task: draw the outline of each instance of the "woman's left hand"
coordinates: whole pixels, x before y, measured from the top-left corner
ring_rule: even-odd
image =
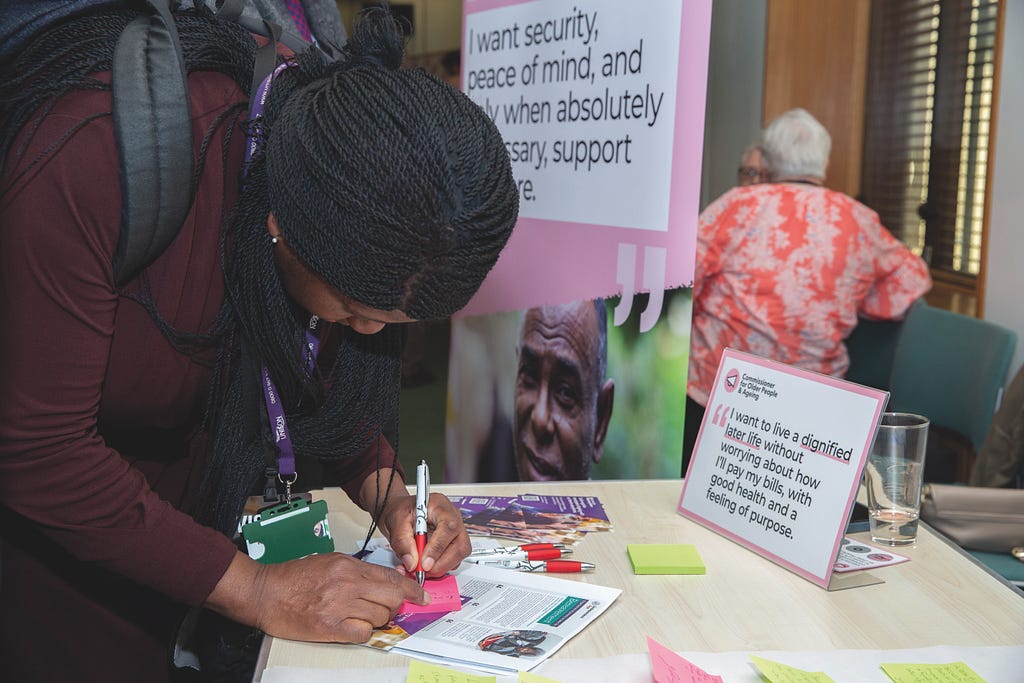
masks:
[[[438,577],[455,568],[470,554],[472,548],[459,511],[445,495],[431,492],[428,502],[428,531],[422,566],[429,577]],[[415,515],[415,496],[397,496],[389,499],[379,524],[382,533],[388,538],[392,548],[408,572],[415,572],[418,556],[414,535]]]

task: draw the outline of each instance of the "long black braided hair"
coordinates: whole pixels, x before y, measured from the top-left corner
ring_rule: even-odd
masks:
[[[271,211],[298,257],[335,289],[368,308],[401,311],[417,321],[447,317],[466,304],[494,264],[515,223],[519,200],[500,133],[482,110],[454,88],[423,71],[401,69],[405,40],[390,12],[377,8],[364,13],[339,61],[331,62],[315,49],[296,56],[274,81],[260,121],[249,127],[260,137],[261,147],[249,165],[241,197],[222,233],[226,299],[218,324],[207,336],[220,346],[205,420],[213,453],[202,483],[197,519],[231,534],[245,498],[264,469],[268,442],[260,416],[259,366],[267,367],[279,390],[295,452],[327,461],[350,457],[374,443],[398,406],[402,329],[392,324],[371,337],[344,329],[332,363],[310,369],[302,352],[306,319],[286,294],[276,271],[266,222]],[[7,156],[18,130],[34,121],[52,99],[73,88],[101,87],[87,74],[108,69],[116,38],[132,12],[107,13],[74,19],[40,42],[36,57],[61,79],[8,68],[0,78],[0,93],[15,85],[36,87],[39,92],[0,105],[0,155]],[[176,16],[187,68],[223,71],[248,92],[255,44],[251,35],[199,8]],[[152,306],[149,313],[180,349],[190,337],[167,329]]]

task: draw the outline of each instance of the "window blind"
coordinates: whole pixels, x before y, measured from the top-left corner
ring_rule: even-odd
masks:
[[[879,212],[883,225],[928,259],[933,269],[975,277],[980,268],[993,86],[999,0],[873,0],[866,103],[862,189],[864,202]]]

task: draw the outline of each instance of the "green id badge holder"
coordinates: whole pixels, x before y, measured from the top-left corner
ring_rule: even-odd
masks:
[[[300,498],[287,503],[268,508],[260,511],[261,519],[242,526],[242,534],[250,557],[264,564],[274,564],[315,554],[333,552],[334,546],[327,520],[327,506],[325,501],[308,502]]]

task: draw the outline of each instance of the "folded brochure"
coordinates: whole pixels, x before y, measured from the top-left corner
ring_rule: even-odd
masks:
[[[559,542],[572,545],[582,539],[588,531],[611,531],[611,524],[599,500],[591,496],[551,496],[531,494],[525,494],[516,497],[494,496],[449,496],[450,500],[460,509],[468,533],[472,536],[489,536],[510,539],[521,543],[538,542]]]
[[[389,627],[376,630],[368,645],[439,664],[466,667],[499,675],[532,669],[549,657],[565,643],[601,615],[622,592],[618,589],[535,574],[526,574],[486,566],[465,564],[455,571],[463,604],[461,611],[438,614],[399,614]]]

